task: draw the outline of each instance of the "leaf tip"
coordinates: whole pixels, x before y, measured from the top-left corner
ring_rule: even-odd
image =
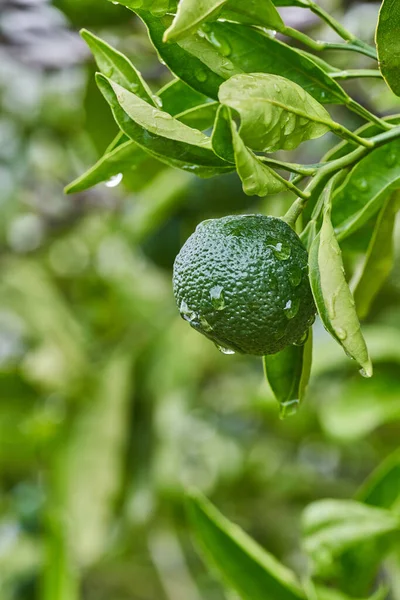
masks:
[[[366,378],[371,378],[373,374],[373,366],[371,360],[369,360],[359,371],[362,376]]]

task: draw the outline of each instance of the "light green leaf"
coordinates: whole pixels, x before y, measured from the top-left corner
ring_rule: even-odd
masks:
[[[153,96],[149,88],[139,72],[127,58],[104,41],[87,30],[82,29],[80,33],[82,37],[87,43],[95,58],[98,68],[104,75],[151,104],[155,104]]]
[[[172,117],[167,113],[153,107],[117,84],[109,81],[102,75],[98,75],[97,79],[100,90],[110,105],[117,123],[122,131],[132,139],[149,154],[167,164],[193,172],[201,176],[210,176],[214,174],[232,170],[232,166],[218,158],[212,150],[210,139],[198,130],[190,128]]]
[[[292,345],[287,347],[277,354],[264,356],[263,360],[266,377],[275,396],[280,405],[280,416],[285,417],[295,413],[299,405],[303,400],[305,395],[311,371],[312,353],[312,329],[310,328],[306,342],[302,345]]]
[[[237,111],[241,119],[240,134],[246,145],[257,151],[271,152],[280,149],[294,149],[303,141],[320,137],[329,131],[332,122],[328,113],[323,107],[298,85],[288,80],[278,76],[259,73],[250,75],[244,74],[235,76],[221,85],[219,93],[220,102]]]
[[[146,25],[151,40],[159,56],[173,73],[188,85],[200,93],[215,100],[218,99],[218,90],[225,77],[222,77],[202,60],[191,53],[196,43],[199,45],[199,52],[203,59],[207,49],[207,55],[208,63],[220,65],[224,63],[216,49],[204,39],[197,35],[191,36],[192,40],[191,50],[187,49],[175,42],[163,43],[163,36],[165,31],[170,25],[173,19],[168,15],[159,18],[154,16],[149,12],[144,10],[134,10]],[[216,65],[216,69],[221,70]]]
[[[308,222],[306,226],[299,236],[304,245],[307,249],[308,250],[310,250],[311,245],[315,238],[317,234],[317,222],[313,219]]]
[[[168,13],[175,12],[177,5],[177,0],[118,0],[118,4],[123,5],[132,10],[140,9],[144,10],[149,11],[149,13],[155,16],[163,16]]]
[[[400,479],[400,450],[396,450],[385,459],[367,479],[356,493],[356,500],[367,504],[400,512],[400,489],[399,485]]]
[[[229,588],[233,588],[243,600],[299,600],[305,598],[292,572],[287,569],[272,556],[265,551],[253,540],[237,526],[227,520],[203,497],[196,493],[192,493],[187,500],[188,515],[191,528],[197,542],[207,563],[212,569],[216,569],[222,580]]]
[[[400,96],[400,39],[399,35],[400,27],[400,0],[383,0],[380,10],[376,33],[376,42],[378,55],[379,67],[386,82],[392,91],[398,96]]]
[[[229,19],[253,25],[257,25],[277,30],[280,30],[285,26],[279,14],[271,0],[250,0],[244,3],[240,0],[180,0],[178,7],[177,13],[173,22],[164,35],[164,41],[178,40],[197,30],[201,24],[209,20],[215,19],[219,16]]]
[[[219,75],[225,79],[240,72],[249,73],[270,73],[284,77],[296,83],[322,104],[346,104],[351,100],[341,86],[335,81],[309,56],[306,56],[298,50],[261,31],[235,23],[223,22],[211,22],[204,29],[204,35],[215,51],[228,61],[231,69],[227,77],[226,72],[218,71]],[[195,47],[190,50],[201,60],[205,60],[201,53]],[[216,60],[208,62],[209,67],[215,70]]]
[[[282,177],[278,175],[275,171],[263,163],[256,157],[252,151],[248,149],[237,131],[236,124],[231,120],[231,127],[236,168],[243,185],[243,191],[248,195],[257,195],[262,197],[271,194],[277,193],[287,189]]]
[[[388,196],[378,216],[363,264],[356,274],[352,282],[352,287],[358,315],[362,319],[368,315],[372,303],[391,271],[393,266],[394,258],[393,235],[396,213],[398,209],[397,202],[397,194],[393,194]]]
[[[400,187],[400,141],[396,140],[372,151],[355,166],[335,193],[332,200],[332,221],[339,240],[344,239],[356,231],[370,219],[381,207],[389,192]]]
[[[308,506],[303,513],[302,524],[304,545],[307,552],[317,564],[331,561],[350,549],[358,547],[362,542],[369,542],[373,539],[377,539],[400,529],[400,520],[389,511],[373,507],[351,500],[334,500],[328,499],[315,502]]]
[[[335,236],[330,217],[330,209],[328,205],[324,213],[323,221],[321,229],[311,246],[309,255],[310,281],[315,302],[323,324],[327,330],[342,346],[348,355],[360,364],[362,374],[368,377],[372,375],[372,366],[356,312],[353,298],[345,277],[340,248]]]
[[[221,105],[220,104],[216,117],[212,134],[211,141],[213,149],[216,155],[229,162],[235,162],[235,157],[233,147],[231,124],[231,114],[229,108]]]

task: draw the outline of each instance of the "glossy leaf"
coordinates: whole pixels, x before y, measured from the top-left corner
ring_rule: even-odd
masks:
[[[356,497],[357,500],[366,504],[388,509],[399,511],[400,507],[400,450],[397,450],[383,461],[377,468],[368,478],[357,492]]]
[[[204,104],[208,101],[208,97],[198,92],[179,79],[174,79],[159,90],[157,94],[161,102],[161,108],[170,114],[174,116],[198,105]]]
[[[397,202],[397,195],[393,194],[388,196],[383,206],[377,219],[372,237],[369,244],[366,256],[352,283],[354,297],[358,314],[360,318],[364,318],[368,315],[371,305],[391,271],[393,266],[394,258],[393,235],[396,213],[398,209]]]
[[[188,170],[202,176],[210,176],[217,173],[226,172],[233,168],[214,154],[211,148],[210,139],[202,133],[179,122],[168,114],[153,107],[117,84],[109,81],[103,75],[97,75],[98,86],[109,103],[120,129],[148,153],[169,165]]]
[[[168,15],[164,17],[156,17],[149,12],[144,10],[134,10],[146,25],[150,38],[160,57],[174,74],[195,90],[213,99],[218,99],[218,88],[225,79],[218,74],[202,60],[175,42],[163,43],[163,35],[172,22],[172,18]],[[215,48],[203,38],[203,39],[196,35],[193,38],[191,47],[193,51],[196,43],[199,45],[199,52],[203,59],[205,48],[207,48],[207,54],[208,62],[212,64],[221,64],[221,57]]]
[[[197,30],[201,24],[219,16],[229,19],[278,30],[282,29],[284,25],[283,21],[271,0],[248,0],[248,2],[243,2],[240,0],[180,0],[178,7],[177,13],[173,22],[164,35],[164,41],[177,40],[184,37]]]
[[[242,530],[224,517],[203,497],[196,493],[192,493],[187,500],[189,522],[196,541],[201,549],[204,558],[208,565],[219,573],[222,580],[228,587],[234,589],[243,600],[301,600],[304,596],[292,572],[282,565],[272,556],[264,550]]]
[[[242,182],[244,192],[248,195],[257,195],[262,197],[271,194],[277,193],[286,189],[285,184],[280,176],[272,169],[268,166],[262,163],[260,159],[250,150],[246,146],[238,132],[235,123],[231,120],[231,127],[235,161],[237,172]]]
[[[389,192],[400,187],[400,141],[396,140],[374,150],[356,164],[334,195],[332,202],[332,221],[339,240],[345,239],[368,221],[381,207]]]
[[[219,106],[220,106],[218,102],[208,102],[199,106],[196,106],[176,115],[176,119],[182,123],[196,129],[203,131],[210,129],[213,125]]]
[[[287,347],[277,354],[264,356],[263,359],[265,373],[270,386],[280,406],[280,414],[282,418],[296,413],[299,405],[303,400],[306,392],[311,370],[312,352],[312,329],[307,333],[308,337],[306,341],[303,345],[292,345]]]
[[[346,104],[350,99],[341,86],[328,75],[316,62],[310,55],[305,55],[298,50],[258,30],[238,24],[226,22],[214,22],[207,24],[204,34],[208,40],[220,54],[225,55],[234,66],[237,72],[254,73],[270,73],[284,77],[296,83],[322,104]],[[201,59],[201,54],[197,57]]]
[[[220,102],[237,111],[241,119],[240,134],[246,145],[257,151],[271,152],[280,149],[294,149],[303,141],[320,137],[328,131],[332,122],[328,113],[322,106],[298,85],[282,77],[260,73],[251,75],[244,74],[235,76],[221,85],[219,93]]]
[[[391,90],[398,96],[400,96],[400,39],[399,35],[400,27],[400,0],[383,0],[380,10],[376,34],[376,42],[378,54],[379,67],[384,78]]]
[[[315,220],[311,219],[303,230],[299,236],[305,247],[310,250],[311,245],[315,238],[317,234],[317,223]]]
[[[133,10],[140,9],[148,11],[155,16],[163,16],[168,13],[175,12],[177,5],[177,0],[118,0],[117,3],[125,6]]]
[[[400,522],[398,518],[389,511],[373,507],[351,500],[333,500],[329,499],[314,502],[306,508],[303,514],[302,525],[305,549],[315,562],[324,562],[335,559],[344,552],[357,547],[363,542],[370,541],[399,530]]]
[[[348,355],[360,364],[362,374],[368,377],[372,375],[372,365],[361,330],[355,307],[355,303],[345,277],[341,252],[331,222],[329,205],[325,210],[321,229],[311,245],[309,256],[310,276],[311,287],[316,305],[323,324],[327,330],[342,346]]]
[[[235,162],[235,156],[233,146],[231,123],[231,114],[229,108],[221,105],[220,104],[216,117],[212,134],[211,141],[213,149],[216,155],[221,157],[221,158],[230,162]]]
[[[128,59],[121,53],[113,48],[99,37],[84,29],[80,32],[82,37],[88,45],[95,58],[98,68],[104,75],[151,104],[155,104],[151,91],[139,72]]]

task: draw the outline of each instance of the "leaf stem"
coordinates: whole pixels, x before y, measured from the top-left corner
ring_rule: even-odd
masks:
[[[306,45],[315,51],[334,50],[344,50],[356,52],[367,56],[376,60],[377,58],[376,52],[373,48],[358,41],[357,42],[351,42],[347,41],[344,43],[338,43],[321,41],[317,41],[305,34],[288,26],[281,30],[281,33],[293,38]]]
[[[369,111],[364,107],[354,100],[355,99],[350,98],[346,105],[349,109],[363,118],[370,122],[374,123],[383,129],[388,130],[393,129],[394,125],[385,121],[379,117]]]
[[[339,136],[354,142],[358,145],[364,146],[368,148],[369,147],[373,147],[373,143],[368,139],[362,138],[348,129],[342,125],[333,121],[331,127],[330,125],[331,130]]]
[[[303,176],[310,176],[314,175],[317,171],[319,165],[303,165],[295,163],[289,163],[270,158],[271,157],[258,156],[264,163],[268,165],[276,168],[280,168],[289,172],[299,174]]]
[[[377,69],[347,69],[349,70],[335,71],[329,73],[330,77],[340,80],[348,80],[356,78],[377,78],[381,79],[383,74]]]

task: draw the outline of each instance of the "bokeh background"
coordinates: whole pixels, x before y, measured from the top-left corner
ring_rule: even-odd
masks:
[[[280,422],[277,407],[263,376],[260,359],[223,355],[181,320],[172,297],[171,270],[175,254],[200,220],[232,213],[258,212],[281,215],[291,200],[287,194],[265,199],[245,197],[235,174],[204,181],[150,159],[116,181],[73,196],[65,196],[62,187],[96,161],[116,133],[116,126],[94,82],[95,65],[77,30],[84,25],[129,55],[155,92],[172,77],[158,61],[142,26],[130,11],[103,0],[0,0],[0,600],[231,600],[203,566],[192,546],[182,504],[182,489],[195,484],[230,518],[241,524],[261,544],[301,574],[306,568],[299,531],[301,510],[318,497],[350,498],[373,468],[398,447],[400,429],[400,230],[397,226],[395,267],[363,327],[375,364],[375,378],[366,381],[317,322],[315,328],[315,356],[308,400],[296,417]],[[335,12],[348,28],[366,40],[372,40],[379,6],[375,3],[327,3],[323,6]],[[400,111],[400,103],[379,80],[366,79],[346,86],[358,100],[381,115]],[[282,10],[288,23],[322,39],[335,39],[310,12],[290,8]],[[352,273],[368,240],[369,224],[343,247],[348,273]],[[293,160],[315,162],[336,140],[327,136],[300,148]],[[370,65],[368,58],[333,53],[323,56],[343,68]],[[333,115],[352,128],[362,123],[336,106]]]

